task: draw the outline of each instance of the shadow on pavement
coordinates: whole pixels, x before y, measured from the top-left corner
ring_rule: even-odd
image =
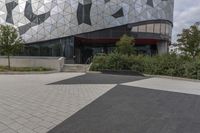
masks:
[[[118,85],[107,93],[96,100],[59,125],[50,131],[48,133],[199,133],[200,129],[200,97],[198,96],[178,93],[153,90],[142,88],[131,87]]]
[[[68,84],[119,84],[129,82],[145,79],[147,78],[143,76],[136,76],[124,75],[108,74],[87,73],[87,74],[76,77],[69,79],[64,80],[49,84],[51,85]]]

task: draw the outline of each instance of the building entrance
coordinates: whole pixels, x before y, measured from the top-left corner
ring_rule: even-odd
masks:
[[[90,63],[91,59],[97,54],[108,53],[112,52],[115,46],[115,44],[117,40],[114,40],[114,39],[107,41],[109,40],[103,39],[88,39],[80,38],[76,38],[75,41],[75,62],[78,63],[85,64]]]

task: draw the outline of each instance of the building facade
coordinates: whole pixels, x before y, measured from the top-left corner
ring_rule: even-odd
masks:
[[[168,46],[171,40],[171,36],[173,24],[173,16],[174,0],[0,0],[0,24],[11,24],[18,28],[19,32],[26,43],[24,55],[41,56],[64,56],[69,60],[75,59],[75,62],[80,63],[84,63],[92,56],[97,53],[108,52],[112,51],[115,44],[123,34],[127,34],[136,38],[136,46],[138,53],[153,54],[168,52]]]

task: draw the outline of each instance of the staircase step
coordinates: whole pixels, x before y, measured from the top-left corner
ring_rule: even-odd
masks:
[[[62,70],[62,72],[84,72],[88,71],[89,65],[81,64],[65,64]]]

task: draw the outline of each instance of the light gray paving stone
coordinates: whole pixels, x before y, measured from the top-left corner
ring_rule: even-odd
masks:
[[[0,75],[0,106],[3,108],[0,108],[0,121],[4,126],[0,125],[0,129],[4,130],[7,129],[15,131],[15,129],[19,133],[24,133],[39,132],[39,129],[42,129],[41,132],[44,131],[49,130],[57,125],[81,109],[117,85],[113,84],[96,84],[87,84],[81,85],[77,84],[71,85],[47,85],[47,84],[74,77],[79,76],[84,74],[82,73],[54,73],[56,74],[40,75]]]
[[[32,130],[25,127],[17,131],[19,133],[36,133],[36,132]]]
[[[38,127],[39,127],[39,123],[35,122],[28,121],[25,125],[24,123],[24,126],[32,130]]]
[[[7,129],[3,131],[0,132],[3,133],[19,133],[16,131],[11,129]]]
[[[49,131],[50,130],[44,127],[40,126],[40,127],[34,129],[35,132],[40,133],[45,133]]]
[[[46,121],[41,121],[43,122],[39,122],[39,125],[44,127],[48,129],[52,127],[53,125],[54,127],[54,124],[50,122]]]
[[[21,124],[26,124],[28,121],[28,119],[26,119],[22,117],[20,118],[15,119],[15,121]]]
[[[54,119],[54,121],[52,123],[56,125],[60,124],[62,121],[63,120]],[[67,116],[66,118],[68,118]]]
[[[16,122],[12,123],[8,125],[9,127],[10,128],[14,130],[18,130],[24,127],[24,126]]]
[[[48,116],[47,116],[43,118],[43,120],[49,122],[53,123],[56,119]]]
[[[157,78],[151,78],[149,79],[148,79],[132,82],[121,84],[123,85],[139,87],[144,88],[157,90],[161,90],[165,91],[174,92],[183,93],[187,94],[200,95],[200,82],[185,81],[181,80],[173,79]]]
[[[5,124],[8,125],[14,122],[13,121],[13,120],[7,117],[8,116],[0,115],[0,122]]]
[[[32,117],[28,119],[29,121],[34,123],[38,123],[42,121],[42,119],[37,117]]]
[[[8,116],[10,119],[16,119],[20,117],[21,116],[14,114],[16,113],[13,113]]]
[[[0,123],[0,132],[6,129],[8,129],[8,126],[4,125],[6,124]]]

